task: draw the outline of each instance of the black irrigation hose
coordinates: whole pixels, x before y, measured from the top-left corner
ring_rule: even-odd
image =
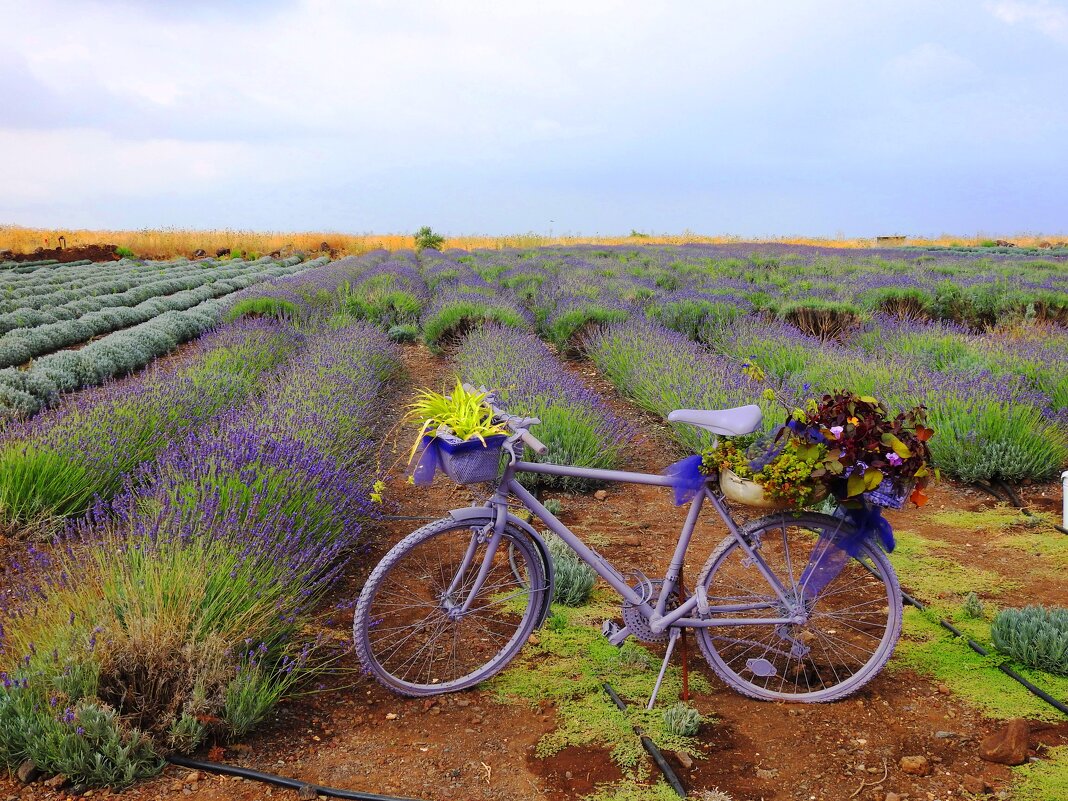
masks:
[[[677,775],[654,742],[640,727],[636,725],[632,727],[634,731],[640,738],[645,749],[653,759],[664,775],[669,784],[678,796],[685,798],[688,794]],[[627,706],[611,686],[606,682],[603,687],[619,710],[626,712]]]
[[[1020,497],[1012,487],[1002,479],[994,479],[992,483],[996,483],[996,486],[1005,492],[1013,506],[1019,509],[1027,516],[1033,516],[1032,512],[1026,508]]]
[[[999,501],[1003,502],[1007,500],[1001,493],[997,487],[980,480],[977,480],[971,483],[982,491],[992,496]]]
[[[990,484],[980,481],[972,482],[974,486],[996,498],[1000,501],[1007,501],[1027,516],[1033,517],[1034,513],[1027,508],[1013,488],[1001,479],[994,479]],[[1052,527],[1062,534],[1068,535],[1068,528],[1053,522]],[[1001,492],[1005,493],[1004,497]]]
[[[324,787],[297,780],[231,765],[195,760],[176,755],[167,756],[167,761],[177,766],[223,775],[229,775],[299,791],[306,788],[316,794],[343,799],[354,799],[358,801],[417,801],[408,798]]]
[[[998,669],[1019,683],[1034,695],[1064,714],[1068,716],[1068,705],[1052,696],[1006,665],[998,664]],[[982,656],[988,656],[989,652],[979,643],[966,636],[950,622],[945,619],[940,619],[939,624],[957,637],[964,638],[971,649]],[[900,590],[901,597],[907,603],[922,612],[926,612],[927,607],[904,590]],[[875,571],[864,562],[858,560],[868,571],[875,575]]]
[[[998,669],[1019,683],[1036,696],[1064,714],[1068,716],[1068,705],[1050,695],[1004,664],[999,664]],[[981,645],[970,638],[965,637],[967,643],[973,651],[982,656],[987,656],[989,652]],[[964,637],[963,633],[945,619],[939,621],[942,626],[958,637]]]

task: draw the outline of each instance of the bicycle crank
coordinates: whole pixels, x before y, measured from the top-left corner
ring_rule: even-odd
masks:
[[[647,619],[637,607],[625,603],[622,607],[622,617],[627,630],[640,641],[646,643],[659,643],[666,642],[669,637],[669,631],[654,632]],[[663,581],[659,579],[653,580],[644,577],[636,583],[634,589],[650,603],[654,604],[660,593]],[[677,589],[672,591],[665,608],[665,612],[679,607],[679,597]]]

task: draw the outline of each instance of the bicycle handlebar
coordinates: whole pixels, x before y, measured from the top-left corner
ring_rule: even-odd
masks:
[[[487,393],[487,402],[495,416],[501,418],[505,425],[515,433],[519,438],[538,455],[544,455],[549,450],[545,445],[527,430],[527,426],[540,423],[539,418],[524,418],[513,416],[493,404],[494,398],[493,394],[484,387],[477,389],[471,385],[466,383],[462,385],[466,392],[481,391]]]

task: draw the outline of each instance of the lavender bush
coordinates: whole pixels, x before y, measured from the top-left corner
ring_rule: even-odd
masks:
[[[409,262],[402,260],[385,261],[362,273],[352,284],[343,290],[342,309],[358,319],[368,320],[387,330],[396,326],[418,326],[423,309],[429,300],[426,283],[418,272]]]
[[[50,731],[67,724],[69,708],[116,709],[121,715],[112,740],[148,749],[136,776],[159,767],[157,752],[203,739],[205,724],[236,735],[246,732],[321,662],[317,640],[304,633],[319,600],[361,548],[364,522],[377,514],[370,496],[371,435],[381,410],[382,393],[398,362],[384,334],[362,323],[310,333],[303,359],[277,368],[259,399],[234,408],[209,425],[189,432],[131,478],[126,491],[111,504],[101,504],[74,530],[78,545],[34,557],[45,564],[43,585],[22,584],[22,595],[9,609],[0,653],[5,685],[0,691],[0,759],[11,765],[27,755],[47,765]],[[78,782],[122,785],[126,781],[92,772],[100,753],[92,746],[64,772]],[[22,724],[26,736],[5,738],[5,716]]]
[[[7,532],[33,526],[45,526],[53,519],[86,512],[94,496],[109,497],[121,487],[122,476],[156,455],[167,443],[205,422],[213,414],[255,393],[263,374],[291,354],[300,340],[294,331],[266,321],[244,321],[223,328],[199,340],[182,361],[70,398],[53,410],[30,420],[9,423],[0,438],[0,520]]]
[[[456,356],[460,372],[466,382],[494,389],[502,406],[513,414],[538,417],[542,421],[534,433],[549,449],[544,457],[526,454],[536,460],[591,467],[610,468],[618,466],[624,446],[634,433],[629,426],[613,413],[600,397],[575,375],[566,371],[549,348],[532,334],[499,326],[486,326],[467,335]],[[531,476],[547,486],[580,487],[574,480],[543,476]]]
[[[764,406],[766,423],[778,422],[783,413],[775,404],[763,397],[764,384],[756,382],[742,373],[737,363],[717,356],[682,335],[650,322],[631,322],[607,327],[591,338],[587,351],[590,358],[618,389],[646,409],[665,418],[670,411],[681,408],[714,409],[757,403]],[[675,424],[674,437],[685,447],[697,453],[710,443],[711,435],[693,426]]]

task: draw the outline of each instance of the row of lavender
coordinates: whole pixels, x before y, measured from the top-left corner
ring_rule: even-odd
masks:
[[[118,330],[149,321],[168,311],[180,311],[192,308],[208,300],[222,297],[260,282],[302,271],[307,268],[296,257],[286,262],[234,266],[223,269],[202,269],[193,274],[146,281],[120,293],[86,297],[44,310],[21,310],[0,316],[0,368],[21,365],[33,358]]]
[[[918,361],[883,349],[873,353],[858,347],[832,346],[807,336],[788,326],[749,321],[724,329],[713,351],[655,323],[635,320],[602,329],[588,341],[588,355],[622,391],[650,410],[664,415],[675,407],[720,408],[756,402],[764,407],[766,424],[778,424],[808,397],[846,388],[883,399],[891,408],[906,408],[922,403],[928,407],[930,420],[938,435],[929,443],[936,463],[945,474],[964,481],[1046,479],[1054,477],[1068,462],[1068,412],[1064,405],[1062,372],[1059,401],[1036,389],[1027,373],[958,369],[934,370]],[[690,449],[700,448],[705,440],[699,432],[683,425],[675,431],[680,442]],[[1039,358],[1051,345],[1027,340],[1019,342],[1020,360]],[[747,362],[760,366],[766,377],[758,382],[741,370]]]
[[[948,252],[892,251],[834,251],[811,248],[777,249],[766,246],[685,246],[681,247],[544,249],[533,251],[479,251],[472,255],[474,269],[505,287],[529,294],[535,305],[551,316],[571,299],[596,295],[603,300],[656,307],[679,303],[711,307],[714,314],[718,305],[768,311],[787,319],[805,322],[805,309],[835,312],[844,319],[859,319],[874,311],[896,312],[959,323],[980,328],[1026,316],[1068,323],[1068,259],[1054,255],[1044,260],[1005,256],[979,257]],[[459,260],[466,257],[456,252],[448,254]]]
[[[808,394],[849,387],[874,393],[895,405],[928,404],[943,434],[933,448],[942,470],[962,480],[1049,478],[1068,462],[1064,421],[1068,411],[1068,335],[1049,311],[1068,304],[1068,273],[1058,262],[1036,263],[1005,257],[980,259],[964,254],[917,255],[905,262],[899,250],[846,256],[782,249],[772,253],[701,246],[676,248],[556,249],[398,254],[377,267],[380,282],[400,266],[407,282],[420,287],[412,306],[420,309],[424,340],[435,349],[488,320],[536,332],[566,354],[590,349],[602,325],[618,325],[638,338],[672,345],[600,358],[605,372],[618,374],[620,387],[660,413],[683,405],[719,406],[750,402],[771,387],[782,401],[792,404]],[[1032,290],[1048,293],[1046,311],[1006,316],[1004,323],[981,331],[966,323],[932,322],[901,298],[851,321],[820,305],[821,285],[862,293],[939,278],[943,297],[951,297],[953,287],[997,299]],[[773,292],[818,300],[778,315],[766,303]],[[740,378],[740,364],[752,360],[769,375],[768,385],[754,386]],[[763,401],[770,421],[784,414],[779,404]],[[700,444],[693,432],[678,432],[688,448]],[[650,383],[643,388],[629,373],[647,371]],[[685,336],[673,338],[665,328]]]
[[[258,262],[208,277],[195,276],[185,281],[160,282],[175,293],[129,307],[91,311],[77,319],[10,331],[0,338],[0,385],[0,420],[28,417],[55,403],[63,393],[94,386],[138,369],[215,326],[232,302],[232,296],[246,287],[325,265],[327,258],[301,263],[294,258],[280,263]],[[106,334],[79,349],[57,350],[102,334]],[[9,367],[47,352],[24,369]],[[182,290],[191,281],[199,284],[196,289]],[[127,301],[139,297],[136,292],[132,296],[122,293]]]
[[[374,435],[388,382],[399,367],[395,352],[383,333],[362,322],[328,324],[344,285],[369,266],[356,259],[342,261],[260,291],[287,307],[284,319],[242,317],[199,340],[181,362],[70,399],[60,407],[6,432],[0,455],[24,478],[3,486],[0,503],[9,524],[25,527],[92,508],[48,553],[34,552],[22,567],[23,579],[5,588],[0,683],[0,760],[13,766],[28,758],[44,771],[64,774],[80,784],[121,786],[158,770],[167,749],[191,750],[209,735],[241,734],[253,726],[304,677],[320,668],[329,655],[310,627],[324,594],[363,547],[365,524],[377,514],[370,502]],[[81,487],[72,495],[61,476],[67,475]],[[29,493],[16,515],[10,501]],[[258,299],[249,291],[233,307]]]
[[[276,267],[291,267],[303,261],[298,255],[283,259],[263,258],[252,261],[238,259],[223,261],[216,260],[159,262],[140,262],[128,260],[90,264],[66,275],[33,276],[4,280],[0,273],[0,307],[3,330],[10,330],[17,319],[8,315],[23,314],[21,325],[28,326],[40,324],[36,319],[43,317],[43,322],[53,322],[58,319],[72,319],[87,312],[114,305],[129,305],[157,295],[173,292],[168,283],[176,281],[185,283],[184,288],[192,288],[206,281],[231,278],[243,272]]]

